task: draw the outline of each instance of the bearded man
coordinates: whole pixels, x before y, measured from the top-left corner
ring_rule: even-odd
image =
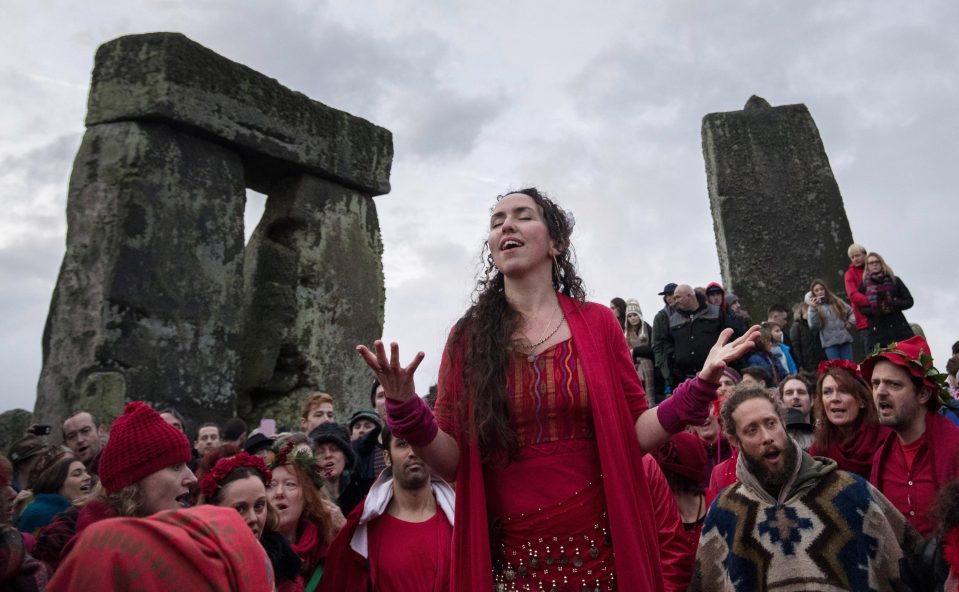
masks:
[[[742,591],[765,590],[897,590],[900,586],[899,558],[920,539],[899,511],[875,488],[859,476],[838,469],[831,459],[809,456],[787,434],[781,403],[775,391],[753,387],[740,387],[724,401],[721,412],[724,428],[732,445],[739,450],[736,470],[739,481],[723,490],[712,505],[706,517],[696,559],[696,569],[689,589]]]
[[[331,544],[326,559],[328,569],[319,586],[319,592],[364,592],[382,590],[405,592],[449,589],[452,528],[454,518],[455,492],[420,459],[406,440],[393,437],[388,427],[383,427],[382,436],[386,468],[371,488],[366,498],[349,516],[346,524]]]

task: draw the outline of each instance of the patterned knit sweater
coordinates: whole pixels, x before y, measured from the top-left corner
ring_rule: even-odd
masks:
[[[711,506],[704,525],[696,559],[696,568],[689,591],[744,591],[773,590],[785,592],[803,590],[837,591],[841,590],[880,591],[901,589],[898,562],[905,549],[911,550],[920,539],[904,518],[881,493],[861,477],[838,469],[834,461],[802,452],[795,471],[775,500],[746,468],[741,456],[737,468],[739,482],[725,489]]]

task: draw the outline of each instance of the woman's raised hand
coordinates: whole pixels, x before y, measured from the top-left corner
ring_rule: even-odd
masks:
[[[699,375],[703,380],[714,383],[718,382],[728,364],[742,357],[754,348],[760,334],[760,326],[754,325],[748,329],[744,335],[732,341],[728,341],[734,332],[731,328],[724,329],[710,351]]]
[[[399,347],[395,341],[390,344],[391,352],[388,360],[382,340],[375,340],[373,351],[363,345],[357,345],[356,350],[373,372],[383,389],[386,397],[398,401],[405,401],[417,396],[415,392],[414,373],[425,356],[422,351],[418,352],[408,366],[402,367],[399,360]]]

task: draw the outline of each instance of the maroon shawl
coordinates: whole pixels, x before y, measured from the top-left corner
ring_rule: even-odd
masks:
[[[875,455],[892,432],[889,428],[875,423],[863,421],[857,430],[850,433],[847,438],[834,440],[825,451],[817,451],[815,444],[809,448],[809,454],[815,456],[824,456],[836,461],[840,469],[857,474],[866,479],[870,476]]]

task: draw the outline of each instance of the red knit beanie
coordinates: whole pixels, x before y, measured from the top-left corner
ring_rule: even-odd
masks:
[[[157,412],[144,402],[134,401],[125,406],[123,415],[117,418],[112,425],[107,443],[103,449],[99,463],[99,478],[108,494],[115,493],[164,468],[191,461],[191,450],[190,443],[182,432],[165,422]]]

